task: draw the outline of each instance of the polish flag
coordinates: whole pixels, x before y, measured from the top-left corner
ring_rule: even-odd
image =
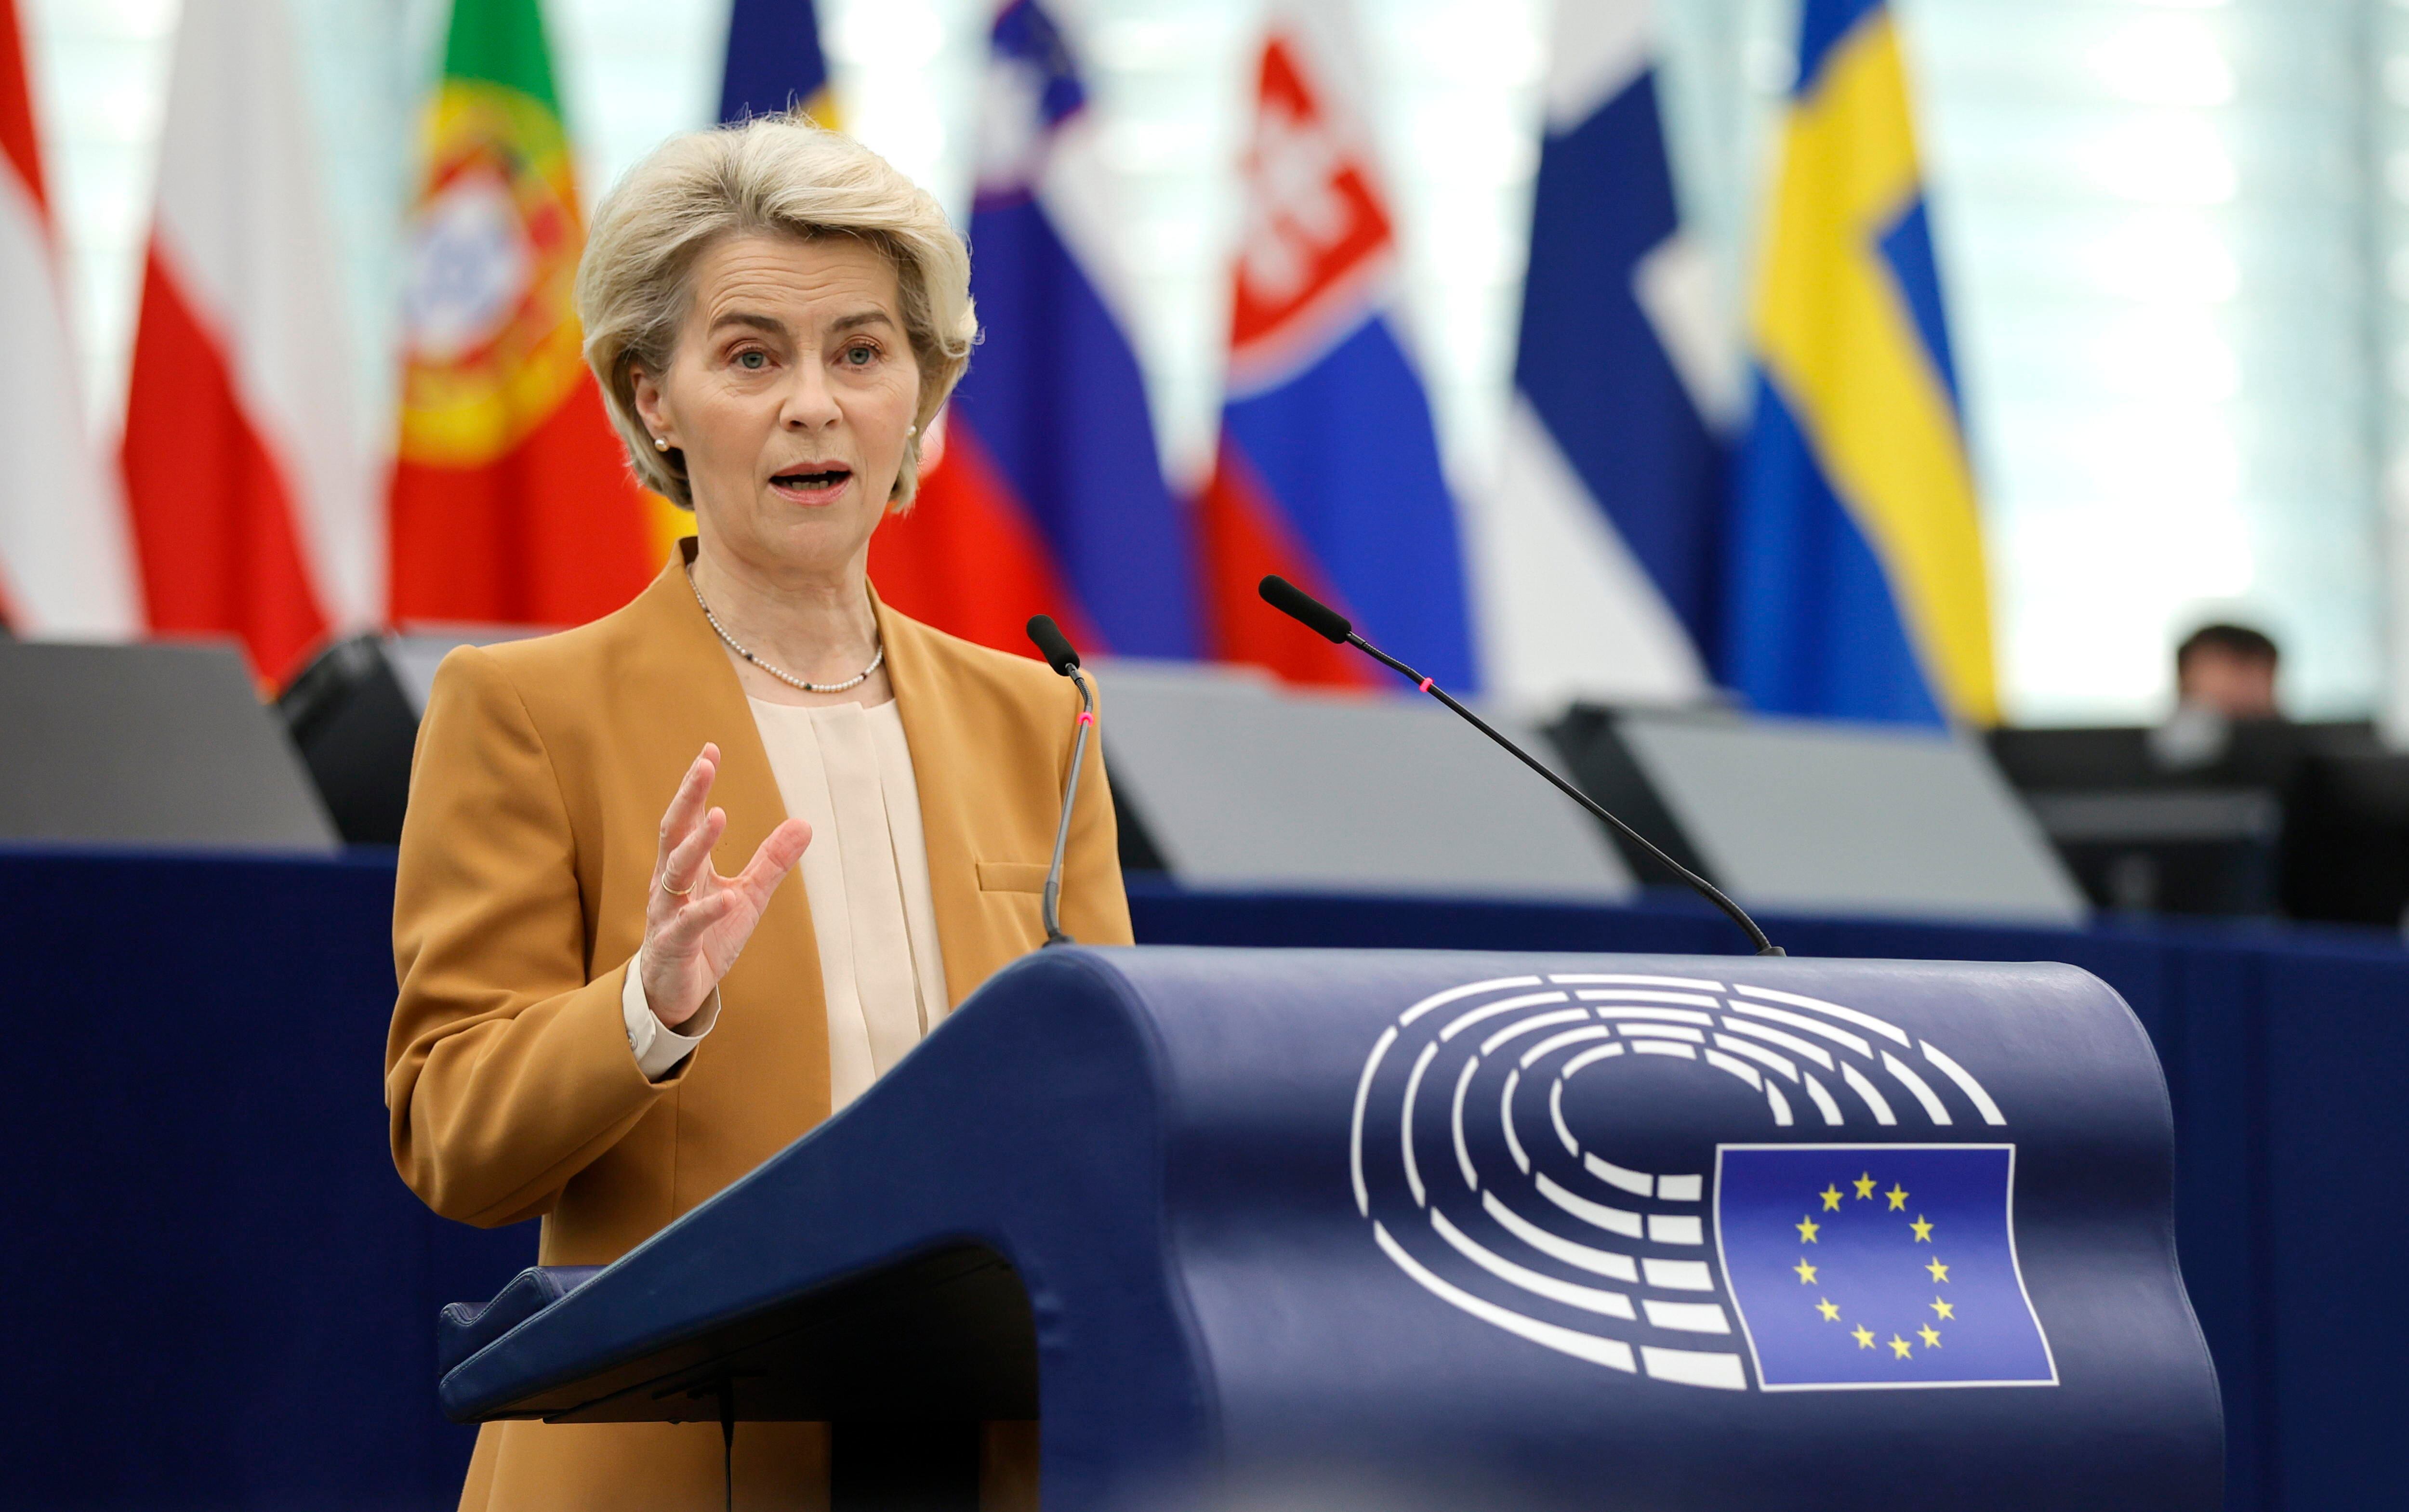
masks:
[[[332,237],[320,199],[310,120],[283,0],[186,0],[172,67],[156,210],[147,258],[123,449],[125,481],[153,632],[238,636],[262,679],[281,682],[324,638],[380,619],[382,527],[367,460],[356,439],[350,359]]]
[[[0,454],[8,458],[9,484],[0,488],[0,622],[19,635],[118,639],[137,633],[141,623],[120,495],[85,427],[61,274],[50,216],[22,42],[14,0],[0,0],[0,329],[8,333],[11,351],[0,368]]]

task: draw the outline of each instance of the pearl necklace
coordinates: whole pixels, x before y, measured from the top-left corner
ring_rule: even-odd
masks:
[[[689,570],[687,574],[690,587],[709,624],[723,642],[744,660],[781,681],[804,691],[821,694],[842,693],[858,686],[880,669],[884,661],[883,640],[868,667],[849,680],[831,684],[818,684],[798,677],[766,662],[734,639],[714,614]]]

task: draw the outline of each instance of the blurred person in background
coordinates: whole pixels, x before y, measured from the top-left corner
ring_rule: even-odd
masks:
[[[2283,719],[2274,693],[2279,656],[2274,641],[2263,632],[2235,624],[2218,623],[2200,627],[2185,639],[2175,653],[2177,705],[2167,720],[2149,732],[2148,746],[2153,762],[2163,771],[2202,775],[2235,757],[2236,725],[2254,726],[2259,730],[2248,771],[2226,774],[2280,787],[2288,780],[2296,750],[2271,723]],[[2265,744],[2268,736],[2277,739],[2274,746]]]
[[[2281,654],[2275,642],[2262,631],[2238,625],[2220,622],[2200,627],[2185,639],[2176,650],[2177,703],[2185,709],[2205,709],[2229,720],[2282,718],[2275,689]]]
[[[651,586],[619,612],[561,635],[452,653],[438,674],[421,728],[400,853],[394,929],[399,989],[385,1064],[393,1154],[404,1179],[438,1213],[487,1227],[542,1216],[542,1264],[607,1263],[757,1165],[865,1090],[992,972],[1044,941],[1039,903],[1080,706],[1075,688],[1043,664],[946,637],[882,605],[865,575],[873,530],[915,495],[920,438],[965,368],[975,334],[966,249],[933,200],[865,148],[797,119],[774,118],[672,138],[630,170],[599,208],[577,281],[586,353],[642,482],[695,512],[695,529]],[[512,1421],[482,1430],[460,1505],[516,1511],[717,1508],[724,1491],[717,1424],[550,1425]],[[1061,895],[1065,928],[1090,943],[1132,941],[1106,780],[1081,784]],[[826,1424],[744,1423],[733,1443],[734,1499],[748,1506],[826,1506],[830,1447]],[[1034,1424],[988,1424],[981,1439],[989,1505],[1034,1506]]]

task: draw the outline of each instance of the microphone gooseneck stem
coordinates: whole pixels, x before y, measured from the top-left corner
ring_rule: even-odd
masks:
[[[1065,672],[1079,689],[1083,704],[1053,852],[1042,896],[1042,916],[1048,946],[1075,943],[1060,928],[1059,910],[1060,883],[1065,862],[1068,837],[1088,742],[1094,726],[1094,703],[1090,685],[1074,663]]]
[[[1724,914],[1749,936],[1758,956],[1782,956],[1787,954],[1772,943],[1750,915],[1713,884],[1675,860],[1655,844],[1514,742],[1417,670],[1376,647],[1349,628],[1345,640],[1428,693],[1587,810],[1665,865]]]

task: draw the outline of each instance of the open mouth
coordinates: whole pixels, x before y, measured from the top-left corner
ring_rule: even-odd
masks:
[[[841,466],[830,466],[818,470],[784,472],[773,476],[771,480],[772,486],[786,491],[809,494],[827,492],[842,487],[852,477],[851,468]]]

